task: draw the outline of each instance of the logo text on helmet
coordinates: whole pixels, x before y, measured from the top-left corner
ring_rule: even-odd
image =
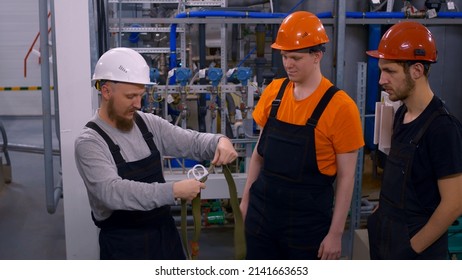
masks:
[[[308,34],[306,31],[301,35],[301,38],[303,38],[309,35]]]
[[[417,56],[425,56],[425,54],[426,54],[424,49],[415,49],[414,51],[414,55]]]
[[[119,67],[119,70],[124,71],[122,72],[127,73],[127,71],[121,64]]]

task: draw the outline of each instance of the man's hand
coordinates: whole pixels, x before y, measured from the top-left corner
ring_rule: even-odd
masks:
[[[213,165],[218,166],[225,165],[234,161],[237,157],[237,153],[233,145],[230,140],[226,137],[221,137],[218,142],[213,161],[212,162]]]
[[[199,180],[193,179],[185,179],[187,180],[178,181],[173,184],[173,193],[175,198],[186,199],[184,200],[191,201],[200,193],[201,189],[205,189],[205,184],[198,181]]]

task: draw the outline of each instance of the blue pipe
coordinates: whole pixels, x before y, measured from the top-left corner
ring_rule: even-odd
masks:
[[[346,17],[349,18],[408,18],[406,14],[407,13],[401,12],[346,12]],[[462,12],[440,12],[438,13],[437,14],[437,18],[462,18]]]
[[[438,18],[462,18],[462,12],[438,12],[437,15]]]
[[[328,11],[330,12],[321,12],[316,14],[317,17],[320,18],[332,18],[333,16],[332,12]]]
[[[256,47],[254,47],[239,63],[237,66],[238,67],[240,67],[250,56],[256,49]]]
[[[349,18],[406,18],[406,16],[404,12],[346,12],[346,17]]]
[[[401,12],[346,12],[346,18],[406,18],[406,17],[405,13]],[[319,18],[331,18],[333,17],[333,13],[329,11],[325,12],[321,12],[315,15]]]
[[[366,103],[365,114],[373,114],[375,111],[375,105],[378,100],[379,92],[379,82],[380,74],[378,66],[378,59],[368,56],[367,61],[367,82]],[[381,25],[377,24],[370,24],[369,27],[368,50],[373,50],[377,49],[382,36],[381,29]],[[365,132],[364,130],[365,137],[366,147],[374,151],[377,146],[373,144],[375,120],[372,118],[365,118]]]

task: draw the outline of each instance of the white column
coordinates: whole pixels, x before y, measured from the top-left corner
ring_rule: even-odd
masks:
[[[65,220],[65,230],[67,259],[99,259],[99,251],[97,233],[97,229],[91,220],[89,203],[86,190],[76,168],[74,157],[74,141],[81,130],[93,114],[92,99],[91,76],[89,20],[89,12],[88,1],[84,0],[75,1],[61,0],[54,0],[55,20],[58,84],[59,88],[59,96],[60,126],[63,186],[63,200]]]

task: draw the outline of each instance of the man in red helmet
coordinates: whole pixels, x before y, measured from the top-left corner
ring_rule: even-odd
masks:
[[[450,114],[440,99],[434,95],[428,81],[428,75],[431,64],[437,62],[437,51],[434,39],[430,31],[419,23],[407,21],[393,25],[383,36],[377,50],[367,51],[368,55],[379,59],[378,63],[381,73],[379,83],[393,101],[401,100],[404,104],[396,111],[390,152],[385,165],[378,209],[368,219],[368,227],[371,259],[448,259],[448,228],[462,213],[462,146],[461,125],[457,119]]]
[[[248,172],[248,176],[240,206],[245,219],[245,226],[247,250],[247,259],[338,259],[341,255],[342,237],[353,191],[355,170],[358,152],[364,143],[358,108],[355,103],[345,92],[334,87],[331,82],[322,75],[320,68],[325,49],[325,45],[329,40],[321,22],[314,14],[304,11],[293,13],[286,17],[280,26],[276,40],[272,47],[281,51],[283,62],[288,78],[276,79],[266,87],[253,113],[253,118],[262,129],[257,146],[252,155]],[[333,182],[336,178],[335,205],[333,207],[334,193]]]

